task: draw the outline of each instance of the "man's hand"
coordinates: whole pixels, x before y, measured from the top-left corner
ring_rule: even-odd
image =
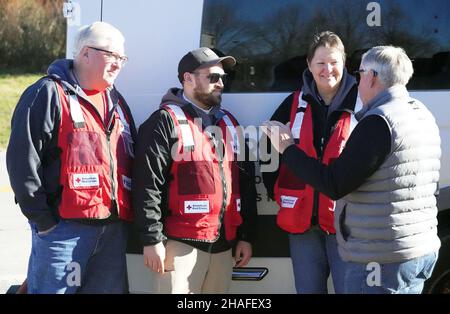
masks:
[[[261,130],[270,138],[272,144],[277,151],[282,154],[287,147],[294,144],[293,137],[290,130],[289,124],[285,125],[280,122],[276,121],[267,121],[262,124]]]
[[[249,242],[243,241],[239,241],[236,246],[235,255],[235,260],[236,264],[235,267],[243,267],[247,265],[249,261],[252,256],[252,246]]]
[[[166,252],[165,247],[162,242],[160,242],[154,245],[144,246],[144,250],[143,252],[144,258],[144,262],[145,266],[155,272],[162,274],[164,273],[164,264],[165,256]]]

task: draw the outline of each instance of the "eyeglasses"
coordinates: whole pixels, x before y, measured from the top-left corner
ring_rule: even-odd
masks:
[[[104,52],[104,56],[105,56],[107,61],[110,62],[119,62],[123,67],[128,60],[128,57],[124,55],[122,56],[114,52],[99,48],[90,46],[86,46],[89,48],[102,52]]]
[[[358,84],[359,84],[361,77],[361,73],[368,72],[368,71],[372,71],[375,78],[378,74],[378,72],[372,69],[359,69],[353,72],[353,73],[355,77]]]
[[[227,74],[226,73],[222,74],[218,73],[214,73],[206,74],[208,73],[191,72],[192,74],[199,75],[207,75],[206,77],[208,78],[211,84],[217,83],[219,80],[220,78],[225,85],[225,83],[227,78]]]

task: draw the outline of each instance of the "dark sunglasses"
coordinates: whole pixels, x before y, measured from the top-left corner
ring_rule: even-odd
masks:
[[[219,80],[220,78],[222,81],[224,85],[225,83],[227,78],[227,74],[226,73],[222,74],[216,73],[205,74],[207,73],[192,72],[192,74],[199,75],[207,75],[207,77],[209,80],[211,84],[217,83]]]
[[[359,84],[361,77],[361,73],[368,72],[368,71],[372,71],[374,75],[375,78],[378,74],[378,72],[372,69],[359,69],[355,71],[354,70],[353,74],[355,77],[358,84]]]

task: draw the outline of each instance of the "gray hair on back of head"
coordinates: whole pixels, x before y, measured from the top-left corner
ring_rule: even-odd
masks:
[[[414,71],[412,63],[404,50],[400,47],[388,46],[377,46],[372,48],[363,55],[361,64],[364,68],[371,69],[377,72],[380,80],[387,88],[397,85],[406,85],[412,76]]]
[[[125,40],[121,32],[116,28],[110,24],[105,22],[94,22],[94,23],[87,25],[81,27],[78,31],[77,35],[75,36],[73,48],[73,55],[75,59],[85,46],[93,46],[99,48],[106,47],[109,43],[113,42],[123,44]]]

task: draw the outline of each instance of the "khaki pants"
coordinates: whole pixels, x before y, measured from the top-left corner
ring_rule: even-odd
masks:
[[[190,293],[199,294],[220,294],[228,292],[231,281],[233,262],[231,249],[224,252],[211,254],[194,248],[182,242],[172,240],[168,240],[166,244],[165,274],[160,276],[160,285],[159,293],[186,294]]]

